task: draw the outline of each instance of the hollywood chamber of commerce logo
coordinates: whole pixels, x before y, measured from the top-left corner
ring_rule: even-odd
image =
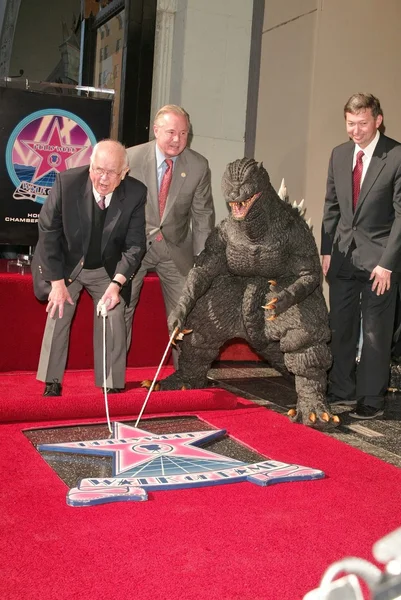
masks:
[[[67,495],[67,504],[71,506],[87,506],[118,501],[147,501],[149,491],[209,486],[247,481],[262,486],[281,482],[319,479],[325,477],[322,471],[298,465],[284,463],[269,459],[254,463],[247,463],[215,453],[200,447],[201,443],[209,442],[224,435],[226,430],[202,431],[156,435],[123,423],[112,423],[112,437],[108,439],[37,445],[39,451],[51,451],[67,453],[108,456],[112,457],[112,476],[105,478],[97,477],[82,479],[76,488],[70,489]]]
[[[24,118],[14,129],[9,138],[6,150],[6,166],[9,176],[16,188],[13,194],[14,199],[30,200],[42,204],[48,195],[58,173],[70,168],[89,164],[92,148],[96,143],[96,139],[92,131],[83,120],[71,112],[59,109],[47,109],[32,113]]]

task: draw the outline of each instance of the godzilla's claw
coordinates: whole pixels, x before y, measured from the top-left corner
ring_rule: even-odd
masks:
[[[143,380],[141,383],[141,387],[148,389],[150,389],[152,384],[152,380],[146,379],[148,380]],[[185,390],[190,389],[189,387],[184,384],[182,384],[179,386],[171,387],[171,389],[176,389]],[[160,381],[161,382],[156,382],[155,387],[154,385],[153,391],[160,391],[162,388],[162,382]],[[163,389],[166,389],[164,386]],[[165,381],[167,380],[162,380]]]
[[[293,423],[302,423],[307,426],[313,427],[325,431],[329,431],[340,424],[340,419],[337,415],[333,415],[326,409],[322,406],[318,406],[312,410],[307,410],[307,407],[304,407],[297,405],[297,408],[293,408],[288,411],[287,415]]]
[[[182,340],[184,336],[185,335],[193,332],[193,329],[185,329],[183,330],[178,332],[175,339],[180,340]]]
[[[276,297],[269,300],[269,301],[266,305],[262,306],[263,309],[268,310],[273,310],[276,308],[276,304],[278,300],[278,298]],[[277,315],[273,314],[271,316],[267,317],[267,320],[270,321],[276,319]]]
[[[185,335],[193,332],[193,329],[183,329],[181,332],[179,329],[171,342],[172,345],[176,346],[176,341],[181,341]]]
[[[261,307],[268,310],[272,310],[275,308],[275,304],[277,303],[278,298],[276,297],[272,299],[264,306]]]
[[[152,380],[146,379],[148,380],[143,380],[141,383],[141,387],[148,389],[150,389],[152,384]],[[161,384],[158,382],[156,382],[155,387],[154,385],[153,391],[160,391],[161,388]]]

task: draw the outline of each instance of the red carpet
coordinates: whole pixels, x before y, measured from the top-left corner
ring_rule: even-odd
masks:
[[[6,272],[6,260],[0,260],[0,313],[3,317],[2,338],[2,347],[4,351],[0,353],[0,371],[36,370],[46,318],[45,303],[38,302],[33,295],[32,276]],[[167,322],[160,283],[156,273],[147,273],[141,292],[139,302],[134,315],[132,343],[127,359],[128,367],[139,367],[159,364],[168,342]],[[84,290],[79,301],[71,330],[69,353],[67,369],[93,369],[93,303],[88,293]],[[222,360],[260,360],[244,341],[234,340],[225,344],[220,354]]]
[[[334,561],[350,555],[371,559],[371,547],[376,540],[400,526],[401,471],[340,442],[302,426],[292,424],[284,417],[262,408],[254,407],[223,411],[205,411],[199,416],[214,426],[227,429],[230,435],[267,456],[281,461],[306,465],[325,471],[327,477],[323,480],[278,484],[264,489],[249,483],[152,493],[148,502],[107,504],[88,508],[70,508],[65,503],[67,488],[44,461],[21,432],[21,424],[2,425],[0,463],[2,482],[0,493],[2,562],[0,580],[1,598],[5,600],[69,600],[117,598],[121,600],[169,600],[175,598],[190,600],[296,600],[317,585],[324,570]]]
[[[0,371],[33,370],[37,368],[41,344],[46,319],[45,304],[40,302],[33,295],[32,276],[1,272],[5,269],[5,261],[0,261],[0,313],[8,317],[2,331],[2,345],[7,351],[0,354]],[[132,343],[127,359],[127,365],[133,367],[159,364],[168,341],[167,323],[159,280],[154,273],[146,277],[140,296],[140,300],[134,315]],[[84,369],[93,368],[93,303],[88,293],[84,289],[78,302],[76,313],[72,322],[67,369]]]
[[[39,421],[49,420],[50,421],[83,418],[106,418],[103,390],[94,386],[94,371],[67,371],[63,383],[62,397],[48,398],[43,397],[44,384],[35,379],[35,373],[24,372],[0,373],[0,422]],[[228,409],[235,408],[237,404],[236,396],[216,388],[212,389],[196,390],[191,392],[177,391],[152,392],[149,397],[144,415],[165,412]],[[154,380],[157,368],[127,368],[126,389],[124,393],[108,395],[110,419],[125,416],[138,415],[147,395],[147,390],[141,387],[140,383],[145,379]],[[173,372],[173,366],[166,366],[159,372],[159,380]]]

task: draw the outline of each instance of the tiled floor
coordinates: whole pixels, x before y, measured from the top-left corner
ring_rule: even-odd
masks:
[[[265,363],[249,362],[244,363],[234,362],[222,362],[214,364],[209,373],[209,379],[222,387],[271,410],[284,414],[296,404],[296,394],[293,384],[286,380],[273,369],[266,367]],[[388,393],[384,416],[379,419],[364,421],[354,420],[347,416],[352,407],[337,406],[332,410],[341,417],[341,425],[333,431],[327,434],[401,468],[401,393]]]

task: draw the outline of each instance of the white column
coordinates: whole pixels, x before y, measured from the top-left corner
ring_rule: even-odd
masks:
[[[0,79],[10,75],[9,70],[12,49],[16,23],[20,6],[21,0],[3,0],[0,4]]]
[[[170,103],[171,71],[174,28],[175,14],[177,11],[178,0],[158,0],[157,5],[155,44],[153,75],[151,113],[152,120],[158,109],[164,105]]]

